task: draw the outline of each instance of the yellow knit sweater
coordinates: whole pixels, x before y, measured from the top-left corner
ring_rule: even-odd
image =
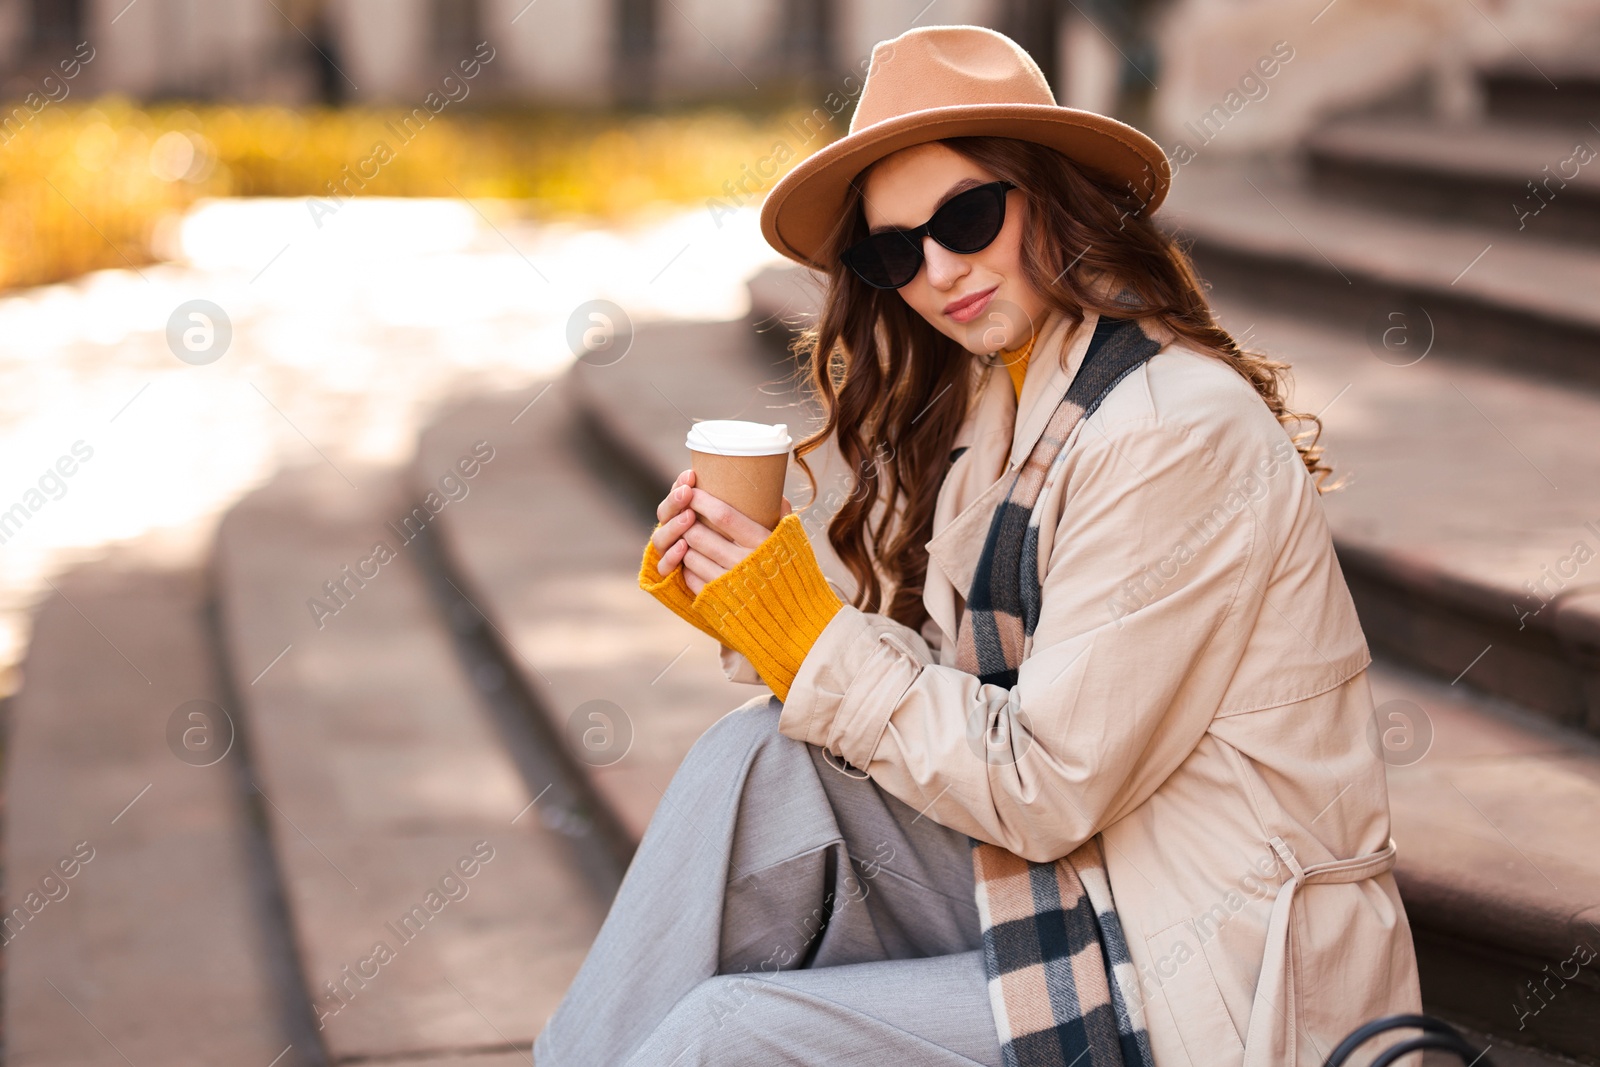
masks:
[[[698,596],[689,591],[681,565],[664,577],[658,571],[660,556],[651,540],[647,541],[639,575],[639,586],[692,625],[745,656],[781,701],[785,699],[803,660],[824,628],[843,605],[823,575],[797,513],[784,516],[770,535],[735,566],[704,586]],[[999,353],[1019,398],[1034,337],[1022,345]]]

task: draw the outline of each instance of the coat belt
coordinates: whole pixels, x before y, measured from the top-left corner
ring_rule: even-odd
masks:
[[[1251,1013],[1243,1067],[1294,1067],[1299,1026],[1296,1018],[1291,924],[1293,902],[1300,886],[1358,882],[1388,872],[1395,864],[1396,848],[1392,837],[1384,848],[1364,855],[1302,867],[1285,841],[1276,836],[1271,839],[1271,846],[1291,874],[1278,891],[1269,921],[1265,953]]]

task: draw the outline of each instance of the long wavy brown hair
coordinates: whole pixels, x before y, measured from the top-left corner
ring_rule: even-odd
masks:
[[[845,208],[820,257],[830,267],[819,317],[790,345],[801,364],[801,386],[821,402],[826,421],[796,445],[795,454],[818,504],[816,475],[804,457],[831,437],[854,483],[827,527],[828,541],[857,582],[853,605],[919,629],[928,618],[922,599],[935,506],[957,431],[969,411],[972,354],[924,320],[893,291],[870,288],[839,262],[841,250],[868,235],[858,176],[848,192]],[[1147,320],[1233,367],[1254,386],[1275,416],[1285,425],[1320,492],[1331,469],[1322,461],[1319,418],[1288,410],[1285,392],[1289,365],[1243,348],[1216,322],[1192,262],[1175,240],[1150,221],[1136,192],[1084,170],[1050,147],[1012,138],[980,136],[945,139],[942,143],[1022,190],[1026,206],[1020,257],[1025,277],[1048,305],[1080,324],[1087,310]],[[1113,305],[1093,279],[1111,277],[1138,295],[1138,306]],[[884,585],[892,589],[884,609]]]

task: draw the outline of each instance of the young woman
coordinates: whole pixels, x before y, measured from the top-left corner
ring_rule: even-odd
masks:
[[[878,45],[849,135],[796,166],[767,196],[761,224],[773,247],[828,276],[820,318],[802,341],[827,419],[796,454],[833,442],[852,484],[825,532],[858,586],[846,604],[818,569],[799,511],[767,530],[679,476],[643,554],[640,585],[721,644],[727,675],[774,690],[725,716],[697,741],[665,792],[598,940],[535,1050],[538,1064],[923,1064],[1313,1067],[1362,1021],[1419,1007],[1414,949],[1395,885],[1383,764],[1369,743],[1369,656],[1318,500],[1328,469],[1284,399],[1284,365],[1244,351],[1214,322],[1186,256],[1149,219],[1166,191],[1166,161],[1148,137],[1108,118],[1058,107],[1036,65],[1007,37],[978,27],[924,27]]]

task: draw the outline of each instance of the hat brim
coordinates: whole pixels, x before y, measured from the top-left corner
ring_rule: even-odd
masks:
[[[880,122],[831,143],[796,165],[769,192],[760,209],[761,231],[770,245],[791,260],[824,272],[828,270],[818,254],[840,217],[850,181],[869,165],[901,148],[949,137],[972,136],[1012,137],[1054,147],[1074,162],[1117,181],[1130,181],[1150,213],[1160,206],[1170,186],[1170,163],[1158,144],[1137,129],[1101,114],[1053,105],[1019,104],[963,105],[925,109]]]

